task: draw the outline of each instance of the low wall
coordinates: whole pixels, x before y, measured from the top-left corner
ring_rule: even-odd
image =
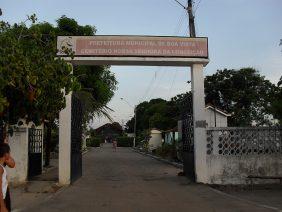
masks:
[[[32,122],[31,124],[31,121],[28,125],[24,124],[19,127],[18,126],[13,129],[14,132],[12,136],[9,137],[9,143],[11,151],[11,154],[14,159],[16,164],[15,168],[11,169],[12,168],[7,168],[8,174],[9,182],[15,185],[25,183],[28,179],[28,171],[29,149],[29,137],[28,132],[29,128],[34,127]],[[43,125],[41,125],[34,128],[38,129],[42,129],[43,131]],[[43,165],[43,153],[42,155],[42,167]],[[42,150],[43,148],[43,142],[42,144]]]
[[[28,128],[20,128],[15,130],[14,131],[13,136],[9,137],[9,143],[11,150],[11,154],[14,159],[16,163],[16,167],[12,169],[8,168],[7,168],[9,180],[12,184],[18,184],[26,182],[28,173]]]
[[[207,156],[207,164],[210,184],[248,184],[250,183],[247,176],[251,175],[260,176],[282,176],[282,159],[281,155],[249,155],[238,157],[232,157],[216,155]],[[279,182],[279,180],[254,180],[254,183],[272,183]]]
[[[212,184],[249,184],[248,175],[263,176],[282,176],[282,128],[229,128],[225,128],[209,128],[207,131],[207,164],[209,183]],[[279,182],[279,180],[254,180],[254,183],[270,183]]]

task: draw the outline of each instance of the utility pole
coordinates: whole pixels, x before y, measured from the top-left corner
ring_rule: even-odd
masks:
[[[196,37],[195,22],[195,18],[193,12],[193,0],[188,0],[188,6],[186,7],[178,0],[173,0],[178,4],[184,9],[187,11],[189,19],[189,27],[190,37]]]
[[[196,37],[195,22],[195,18],[193,12],[193,0],[188,0],[188,5],[187,9],[189,20],[189,27],[190,37]]]
[[[133,147],[135,147],[136,143],[136,134],[137,120],[137,108],[135,105],[134,110],[135,121],[134,124],[134,134]]]

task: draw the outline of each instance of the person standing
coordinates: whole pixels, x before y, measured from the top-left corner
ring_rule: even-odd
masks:
[[[10,149],[9,145],[7,143],[3,143],[1,144],[0,145],[0,211],[3,212],[10,212],[11,210],[11,206],[10,197],[9,193],[8,186],[7,172],[5,166],[6,164],[11,162]]]
[[[6,206],[9,212],[10,210],[11,212],[11,201],[10,194],[9,183],[8,185],[6,194],[5,203],[6,201]],[[11,154],[8,155],[10,156],[6,158],[4,165],[4,167],[8,166],[10,168],[15,168],[15,162],[11,155]],[[7,144],[10,150],[10,148],[8,144],[8,133],[7,133],[4,140],[4,144]]]
[[[114,138],[113,142],[113,146],[115,153],[117,149],[117,142]]]

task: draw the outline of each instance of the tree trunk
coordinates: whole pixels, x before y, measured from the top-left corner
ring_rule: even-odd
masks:
[[[44,166],[47,167],[50,165],[50,161],[51,145],[51,139],[52,131],[52,127],[51,123],[48,123],[45,125],[47,129],[47,131],[45,143],[45,162]]]

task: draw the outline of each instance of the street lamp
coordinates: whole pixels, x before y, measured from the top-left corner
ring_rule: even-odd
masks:
[[[126,99],[122,98],[119,98],[122,100],[126,102],[130,107],[134,109],[134,115],[135,119],[134,124],[134,134],[133,147],[135,147],[136,141],[136,133],[137,119],[137,107],[135,106],[133,107]]]

